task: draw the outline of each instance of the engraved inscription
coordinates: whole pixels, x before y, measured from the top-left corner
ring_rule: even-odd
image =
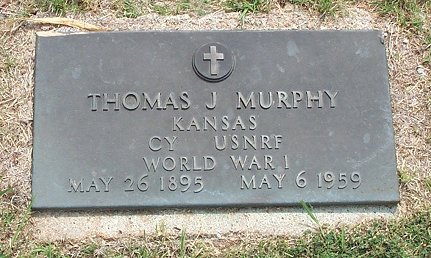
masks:
[[[264,110],[272,108],[282,109],[315,108],[336,108],[339,91],[322,90],[314,91],[300,91],[294,90],[292,91],[258,92],[236,92],[237,99],[235,104],[237,109],[262,109]],[[160,92],[153,94],[145,92],[140,93],[134,92],[128,92],[124,93],[91,93],[86,96],[90,99],[89,105],[91,111],[99,111],[102,104],[102,111],[119,111],[121,107],[128,111],[141,110],[187,110],[191,107],[192,103],[189,93],[187,92],[163,94]],[[217,100],[217,92],[211,92],[209,99],[205,105],[205,109],[212,110],[216,108]]]
[[[210,100],[209,104],[206,104],[206,108],[210,110],[214,109],[216,107],[217,97],[216,99],[217,95],[217,92],[212,92],[211,95],[211,102]]]
[[[237,151],[239,154],[227,156],[233,172],[241,173],[259,171],[272,171],[272,174],[240,174],[240,190],[273,189],[282,189],[288,179],[287,173],[274,173],[281,168],[285,172],[290,169],[288,155],[284,154],[280,156],[267,153],[257,155],[241,154],[241,151],[275,151],[279,150],[287,138],[281,134],[247,134],[256,130],[259,126],[257,116],[253,114],[247,116],[240,115],[234,116],[229,115],[205,116],[171,116],[171,132],[239,132],[234,134],[216,135],[212,136],[213,150],[218,151]],[[311,91],[293,91],[245,92],[236,92],[233,106],[237,109],[288,109],[335,108],[337,104],[338,91],[323,90]],[[100,104],[103,111],[118,111],[121,107],[128,111],[139,110],[187,110],[194,104],[188,92],[174,93],[138,93],[130,91],[123,94],[117,93],[89,93],[90,111],[99,111]],[[128,176],[123,181],[125,192],[139,191],[144,192],[150,188],[148,181],[152,174],[169,172],[178,173],[191,173],[208,172],[216,170],[218,163],[213,155],[171,156],[146,155],[142,157],[144,170],[149,173],[138,177]],[[200,193],[204,187],[202,176],[195,176],[184,174],[174,174],[170,176],[163,175],[159,177],[159,191],[175,191],[186,192],[193,188],[193,193]],[[318,188],[332,189],[336,185],[337,189],[345,189],[350,182],[352,189],[357,189],[361,183],[360,174],[356,172],[349,174],[349,179],[346,173],[335,174],[331,172],[318,173]],[[155,154],[163,151],[174,152],[180,143],[180,137],[176,135],[155,135],[148,138],[148,149]],[[99,186],[94,179],[85,185],[84,181],[70,181],[70,192],[86,192],[93,191],[100,192]],[[218,74],[218,61],[223,61],[223,53],[217,53],[216,46],[210,46],[210,53],[203,53],[205,61],[210,61],[211,74]],[[307,171],[303,170],[297,173],[295,177],[291,178],[299,189],[308,187]],[[208,96],[207,101],[202,104],[208,110],[215,110],[217,106],[217,91],[212,91]],[[105,185],[105,190],[109,188],[109,181],[101,180]],[[338,181],[334,178],[338,175]]]
[[[171,171],[179,169],[181,171],[210,171],[214,169],[216,165],[216,161],[214,157],[210,156],[193,156],[189,157],[183,156],[176,157],[170,156],[160,158],[162,157],[143,157],[144,162],[146,170],[151,172],[166,171]]]
[[[189,190],[193,192],[193,193],[197,193],[201,192],[204,188],[204,184],[201,176],[193,177],[191,177],[187,175],[182,175],[178,177],[176,176],[170,176],[169,178],[161,177],[160,178],[160,191],[165,191],[165,189],[169,190],[170,191],[178,191],[183,193],[189,191]]]
[[[361,177],[360,173],[356,172],[354,172],[349,175],[346,173],[334,173],[329,171],[327,172],[318,174],[318,188],[327,187],[325,188],[330,189],[335,186],[339,189],[343,189],[350,185],[351,185],[352,189],[357,189],[361,184]]]
[[[149,148],[153,151],[158,151],[162,149],[163,147],[163,146],[168,148],[169,151],[173,151],[174,149],[174,143],[176,142],[177,138],[177,136],[171,136],[173,137],[166,136],[162,138],[163,137],[156,136],[154,136],[150,138],[149,143]]]
[[[119,93],[104,93],[100,94],[96,93],[91,93],[86,96],[90,99],[90,111],[99,111],[102,104],[102,111],[119,111],[121,106],[127,111],[140,110],[165,110],[169,109],[174,110],[186,110],[190,108],[191,104],[188,92],[182,92],[178,94],[172,92],[167,95],[159,92],[155,94],[151,94],[146,92],[139,93],[135,92],[127,92],[123,94]]]
[[[113,178],[114,177],[98,177],[100,178],[83,179],[85,178],[75,179],[69,178],[68,190],[66,191],[71,192],[82,192],[80,193],[89,192],[109,192],[110,190],[110,184]]]
[[[290,170],[288,155],[275,155],[268,153],[251,155],[247,154],[241,154],[241,151],[278,151],[284,143],[287,138],[281,134],[248,134],[258,129],[259,125],[257,116],[252,114],[248,116],[238,115],[197,116],[175,115],[171,118],[171,131],[179,133],[184,132],[238,132],[234,134],[216,135],[212,136],[213,150],[218,151],[237,151],[237,155],[230,155],[222,163],[230,164],[232,171],[240,172],[240,180],[239,189],[244,190],[269,190],[284,189],[286,181],[293,180],[298,189],[306,188],[308,184],[308,173],[304,170],[298,172],[293,178],[289,179],[286,173]],[[184,156],[178,155],[162,156],[146,155],[142,157],[144,171],[149,173],[139,177],[129,176],[123,180],[124,192],[146,191],[151,187],[148,182],[149,178],[155,173],[161,173],[158,189],[163,192],[168,191],[190,192],[199,193],[204,189],[203,176],[188,175],[183,173],[197,173],[216,171],[218,163],[213,155],[200,155]],[[323,90],[311,91],[294,91],[244,92],[236,92],[233,106],[237,109],[290,109],[335,108],[337,104],[338,91]],[[159,92],[150,94],[146,92],[140,94],[131,91],[123,94],[117,93],[94,93],[88,94],[91,111],[99,111],[99,106],[102,105],[102,111],[118,111],[121,107],[128,111],[137,110],[188,110],[192,105],[192,99],[187,92],[163,94]],[[350,184],[352,189],[357,189],[361,184],[361,178],[359,173],[342,173],[324,172],[318,173],[317,188],[331,189],[335,187],[339,189],[344,189]],[[165,151],[174,152],[180,144],[180,135],[155,135],[148,138],[148,149],[155,154]],[[71,180],[69,192],[100,192],[99,186],[94,179],[85,185],[84,180],[76,181]],[[223,60],[223,53],[217,53],[216,46],[210,46],[210,53],[204,53],[204,60],[210,61],[211,74],[218,74],[218,61]],[[217,92],[213,91],[209,94],[206,102],[202,103],[207,110],[215,110],[217,106]],[[105,186],[105,190],[109,189],[109,181],[99,179]],[[260,171],[265,174],[241,174]],[[180,173],[166,176],[164,172]],[[281,169],[285,173],[275,173]],[[271,174],[264,173],[271,170]]]
[[[220,151],[226,149],[239,150],[237,149],[246,150],[251,149],[256,150],[263,149],[261,150],[268,149],[279,149],[282,142],[283,135],[252,135],[248,136],[246,135],[240,136],[235,134],[229,136],[223,135],[225,136],[214,136],[215,148]]]
[[[239,116],[232,118],[226,116],[218,117],[215,116],[211,117],[193,117],[190,119],[186,119],[183,117],[178,117],[174,116],[172,119],[172,131],[216,131],[220,130],[224,131],[233,130],[231,131],[240,130],[252,130],[256,129],[257,125],[256,116],[252,115],[246,118]]]
[[[250,92],[246,94],[242,92],[236,92],[237,96],[237,103],[236,105],[237,109],[254,109],[258,108],[265,109],[273,108],[284,109],[298,108],[302,106],[308,108],[321,108],[325,107],[334,108],[336,107],[336,98],[338,95],[338,91],[318,90],[317,92],[307,91],[293,91],[287,92],[283,91],[271,92]]]
[[[283,181],[285,178],[286,174],[273,174],[269,176],[265,174],[263,176],[259,176],[255,175],[249,176],[241,175],[241,185],[240,189],[244,190],[263,189],[273,189],[273,187],[276,189],[281,189],[285,186]]]

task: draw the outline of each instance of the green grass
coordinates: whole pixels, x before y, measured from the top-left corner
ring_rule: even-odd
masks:
[[[86,256],[93,256],[98,248],[98,245],[95,243],[91,243],[89,244],[84,246],[84,248],[82,250],[83,255]]]
[[[244,24],[245,18],[247,14],[257,12],[267,12],[269,11],[269,7],[270,1],[268,0],[227,0],[226,5],[227,11],[238,12],[239,12],[239,17],[241,25]]]
[[[30,218],[31,212],[31,207],[32,203],[30,202],[21,218],[21,219],[18,224],[17,228],[14,233],[13,237],[11,241],[11,246],[13,250],[16,246],[18,241],[19,241],[24,228]]]
[[[120,10],[118,14],[119,17],[134,18],[136,18],[140,16],[141,14],[141,12],[136,2],[138,1],[128,0],[122,0],[120,4]]]
[[[199,16],[205,15],[211,11],[213,6],[215,2],[211,0],[180,0],[176,5],[176,14],[193,13],[198,15]]]
[[[431,176],[430,178],[426,178],[425,181],[425,186],[428,191],[431,191]]]
[[[209,0],[185,0],[163,1],[147,1],[125,0],[116,1],[115,8],[117,11],[117,16],[120,17],[135,18],[140,16],[144,14],[143,10],[151,11],[163,16],[174,15],[189,13],[193,13],[199,15],[203,15],[207,13],[211,9],[213,2]]]
[[[8,73],[14,68],[17,66],[17,63],[14,57],[11,56],[8,52],[5,46],[7,38],[4,36],[0,35],[0,61],[1,59],[0,66],[0,73]],[[2,193],[0,190],[0,198],[2,194]],[[0,87],[2,86],[0,83]],[[1,97],[1,93],[0,95]]]
[[[415,34],[423,39],[424,51],[424,57],[422,63],[429,66],[431,63],[431,0],[374,0],[372,3],[380,14],[386,17],[389,17],[395,20],[399,25]]]
[[[46,11],[51,12],[57,15],[63,16],[64,15],[68,12],[76,12],[81,11],[85,9],[85,2],[76,0],[36,0],[36,6],[42,11]]]
[[[395,18],[398,23],[402,26],[410,28],[419,31],[423,31],[426,20],[429,19],[429,14],[431,7],[431,1],[427,0],[380,0],[372,2],[374,6],[377,7],[378,12],[383,15],[387,15]]]
[[[10,238],[7,245],[2,246],[0,242],[0,254],[2,254],[10,256],[17,253],[23,251],[21,245],[25,237],[23,232],[24,228],[27,224],[30,218],[31,212],[31,202],[23,213],[19,213],[11,207],[9,208],[3,207],[0,211],[0,215],[1,220],[0,227],[0,234],[8,235]],[[7,189],[0,193],[0,197],[8,195],[6,194],[14,191]]]
[[[158,14],[163,16],[172,15],[173,13],[173,11],[169,5],[157,3],[158,4],[153,4],[151,7],[154,12]]]
[[[37,256],[38,255],[44,257],[50,258],[59,257],[67,257],[66,255],[62,255],[57,249],[54,245],[50,244],[44,244],[46,245],[41,245],[36,247],[31,251],[30,256],[33,257]]]
[[[5,227],[9,227],[11,226],[13,221],[15,217],[15,213],[10,211],[2,210],[1,213],[0,218],[1,216],[2,225]]]
[[[0,66],[0,70],[6,70],[4,71],[8,72],[15,67],[16,67],[16,60],[13,58],[9,56],[7,56],[4,61],[3,63],[4,64]]]
[[[3,228],[9,228],[12,224],[15,218],[15,213],[9,210],[5,209],[1,209],[0,212],[0,216],[1,222],[0,227]],[[8,188],[4,190],[0,190],[0,197],[1,197],[8,194],[13,192],[13,190],[12,188]],[[0,232],[2,231],[1,229]]]
[[[0,190],[0,197],[2,197],[2,196],[7,194],[13,192],[13,189],[12,188],[8,188],[4,190]]]
[[[429,47],[431,47],[431,28],[429,28],[425,35],[425,44]]]
[[[281,239],[274,241],[262,241],[256,245],[244,248],[244,246],[236,247],[232,250],[228,257],[426,257],[431,254],[431,210],[398,221],[394,220],[387,223],[383,221],[375,221],[371,225],[367,224],[350,229],[345,228],[331,229],[323,227],[319,232],[309,232],[297,241],[295,245],[291,245],[287,240]]]
[[[413,172],[405,168],[399,168],[398,170],[398,174],[400,183],[405,184],[409,182],[413,179]]]
[[[324,17],[326,16],[333,17],[337,14],[341,12],[343,9],[345,3],[350,1],[336,0],[288,0],[289,2],[293,4],[302,6],[309,9],[316,11]]]

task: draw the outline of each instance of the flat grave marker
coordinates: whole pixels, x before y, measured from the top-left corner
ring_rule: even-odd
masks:
[[[382,204],[398,202],[399,197],[386,57],[381,32],[375,31],[225,31],[203,32],[181,31],[177,32],[129,32],[77,34],[50,36],[38,35],[36,51],[32,195],[34,209],[63,209],[181,207],[246,207],[295,205],[301,201],[317,204]]]

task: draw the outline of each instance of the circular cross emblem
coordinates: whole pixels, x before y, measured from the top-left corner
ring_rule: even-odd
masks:
[[[207,81],[212,82],[219,82],[224,80],[229,77],[233,70],[234,66],[234,60],[233,56],[229,50],[223,45],[219,43],[210,43],[202,46],[194,53],[193,58],[193,68],[196,74],[201,78]]]

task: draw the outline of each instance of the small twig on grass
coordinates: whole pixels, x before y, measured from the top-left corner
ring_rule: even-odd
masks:
[[[53,17],[50,17],[46,18],[34,18],[26,19],[27,22],[32,22],[38,24],[50,24],[67,26],[71,27],[85,30],[90,31],[106,31],[106,29],[101,27],[84,22],[77,20],[69,18]]]
[[[13,33],[18,29],[26,22],[38,24],[46,24],[66,26],[75,28],[88,31],[106,31],[106,29],[98,26],[77,20],[69,18],[55,17],[49,17],[45,18],[29,18],[25,19],[21,18],[16,18],[6,19],[4,28],[0,28],[0,32],[6,32]]]

